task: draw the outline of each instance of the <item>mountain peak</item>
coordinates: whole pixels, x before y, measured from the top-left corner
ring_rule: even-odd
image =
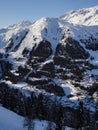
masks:
[[[91,129],[93,128],[95,130],[94,127],[97,120],[96,115],[98,115],[97,107],[98,105],[98,6],[86,9],[82,9],[75,11],[70,12],[59,18],[52,18],[44,17],[33,23],[26,21],[21,22],[23,23],[16,24],[0,30],[0,102],[5,106],[13,110],[19,114],[23,115],[31,113],[31,110],[34,110],[34,117],[50,120],[54,122],[58,119],[65,121],[65,124],[62,125],[67,125],[77,129],[80,124],[82,129],[85,125],[84,129],[88,127],[89,121],[84,122],[88,117],[91,123]],[[61,112],[60,115],[51,112],[54,108],[57,113]],[[55,115],[52,116],[53,113],[59,116],[54,119],[50,119]],[[41,112],[38,106],[42,106],[42,110]],[[47,111],[52,114],[49,117]],[[61,115],[65,115],[62,118]],[[58,106],[56,105],[58,101]]]
[[[60,18],[74,24],[84,25],[89,26],[94,25],[98,25],[98,6],[94,6],[94,7],[87,8],[83,8],[76,11],[73,11],[69,12],[62,16]]]

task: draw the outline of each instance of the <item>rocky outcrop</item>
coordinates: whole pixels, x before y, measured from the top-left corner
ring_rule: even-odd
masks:
[[[85,43],[85,46],[87,49],[95,51],[98,50],[98,40],[96,38],[95,39],[93,35],[90,35],[92,36],[87,39],[80,39],[80,40],[84,45]]]
[[[51,43],[45,40],[44,40],[40,42],[38,46],[39,47],[35,47],[37,48],[33,51],[33,56],[44,57],[45,58],[49,57],[52,53]]]
[[[56,53],[54,54],[59,55],[67,57],[66,58],[66,59],[70,58],[75,59],[87,59],[89,57],[89,53],[87,52],[86,51],[79,43],[79,42],[75,40],[70,37],[68,38],[64,41],[64,46],[62,43],[58,44],[57,48],[56,49]]]

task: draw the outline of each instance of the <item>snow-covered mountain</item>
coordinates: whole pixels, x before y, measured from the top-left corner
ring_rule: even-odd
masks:
[[[24,107],[25,107],[23,102],[25,94],[26,98],[34,93],[38,96],[41,92],[45,96],[50,98],[54,102],[55,97],[60,101],[63,106],[70,114],[71,117],[74,112],[66,107],[69,107],[75,110],[80,108],[79,105],[80,101],[82,102],[81,109],[85,109],[83,114],[86,115],[88,110],[94,113],[93,115],[95,119],[92,124],[92,128],[98,118],[98,116],[95,117],[95,113],[97,113],[98,87],[98,6],[90,8],[77,10],[79,11],[70,12],[58,18],[43,18],[33,23],[28,21],[17,24],[1,29],[0,30],[0,80],[1,78],[0,84],[1,102],[5,106],[20,114],[24,115],[23,108],[19,107],[15,108],[15,106],[10,108],[9,104],[5,104],[5,99],[7,103],[9,99],[10,99],[12,103],[12,99],[4,97],[3,95],[8,94],[15,93],[11,95],[16,99],[14,100],[19,100],[17,96],[16,88],[21,94],[19,92],[18,96],[20,95],[20,102],[22,102]],[[65,119],[67,123],[63,124],[72,127],[79,127],[78,117],[75,124],[72,123],[75,117],[71,118]],[[22,93],[24,95],[21,99]],[[49,119],[48,117],[45,119]],[[81,120],[80,123],[82,125]],[[67,113],[64,114],[67,115]]]
[[[69,12],[66,14],[60,17],[62,19],[74,24],[85,25],[87,26],[98,25],[98,6],[94,6],[96,7],[87,8],[87,9],[84,8],[77,11],[73,11]]]

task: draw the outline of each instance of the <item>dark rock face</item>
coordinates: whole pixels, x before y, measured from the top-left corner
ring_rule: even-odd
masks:
[[[98,41],[95,37],[94,39],[94,36],[90,35],[92,36],[88,38],[90,39],[80,39],[81,43],[85,44],[85,46],[87,49],[95,51],[98,50]]]
[[[4,57],[3,56],[4,54],[0,52],[0,59]]]
[[[43,67],[42,70],[47,71],[48,71],[51,72],[49,71],[53,72],[55,68],[54,67],[54,63],[52,62],[48,62],[50,63],[46,63]]]
[[[69,65],[71,61],[70,60],[72,59],[68,58],[68,60],[66,57],[62,56],[54,56],[53,60],[54,58],[54,64],[59,65],[61,65],[63,67]]]
[[[7,47],[5,47],[6,52],[7,52],[13,47],[14,43],[12,38],[11,38],[8,43]]]
[[[26,80],[27,83],[33,86],[32,87],[32,88],[35,87],[40,90],[45,90],[47,92],[54,94],[58,96],[64,96],[65,95],[64,91],[61,87],[61,86],[58,85],[53,82],[51,78],[48,78],[44,79],[40,77],[40,79],[38,78],[32,77],[28,76],[28,78]],[[30,75],[32,76],[32,74]],[[35,76],[34,74],[33,76]],[[33,79],[35,78],[35,80]]]
[[[66,45],[66,51],[68,55],[74,59],[86,59],[90,56],[89,55],[84,49],[81,45],[80,47],[79,41],[78,43],[77,41],[70,38],[69,38],[64,42],[68,43]]]
[[[86,48],[94,51],[98,50],[98,40],[97,43],[90,44],[86,45]]]
[[[25,76],[29,71],[27,68],[23,68],[22,66],[19,66],[17,70],[14,72],[9,71],[11,70],[6,70],[4,74],[4,79],[6,80],[10,80],[12,83],[17,84],[17,82],[22,81]]]
[[[35,51],[34,49],[33,56],[43,57],[46,58],[50,56],[52,53],[51,43],[45,40],[41,41],[37,48],[36,49]]]
[[[22,53],[22,54],[24,57],[28,56],[29,50],[26,48],[25,48]]]
[[[23,78],[30,70],[26,67],[23,68],[22,66],[19,66],[16,72],[17,74],[18,72],[19,76]]]
[[[38,67],[38,64],[40,64],[46,60],[46,58],[48,58],[52,53],[51,43],[45,40],[44,40],[40,42],[38,46],[37,47],[36,42],[34,46],[31,50],[30,52],[29,50],[25,48],[22,53],[24,57],[28,57],[27,62],[27,64],[31,66],[33,68]]]
[[[9,62],[2,59],[0,61],[0,68],[4,79],[5,74],[11,70],[12,68],[12,64]]]
[[[51,84],[53,83],[50,84],[45,87],[45,88],[47,92],[53,93],[58,96],[64,96],[65,94],[63,89],[59,86],[55,84]]]
[[[4,78],[6,80],[8,80],[15,84],[22,79],[21,78],[19,75],[16,75],[10,72],[6,72],[8,73],[5,73]]]
[[[89,53],[85,51],[83,47],[79,44],[79,42],[69,37],[69,39],[68,37],[65,41],[66,45],[58,44],[57,48],[56,49],[56,55],[62,55],[66,57],[68,60],[68,57],[74,59],[87,59],[89,57]]]
[[[18,76],[11,72],[11,71],[13,67],[13,66],[10,62],[2,60],[0,62],[0,67],[2,71],[2,79],[11,81],[13,83],[18,83],[16,82],[20,80],[19,74]]]
[[[65,56],[66,55],[65,46],[59,43],[56,48],[55,56]]]

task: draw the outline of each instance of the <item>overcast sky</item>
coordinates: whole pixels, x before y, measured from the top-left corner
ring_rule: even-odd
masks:
[[[62,15],[71,10],[76,10],[80,8],[84,8],[98,5],[98,0],[0,0],[0,28],[3,27],[16,23],[18,23],[22,21],[28,20],[33,22],[34,21],[39,19],[43,17],[57,17]]]

